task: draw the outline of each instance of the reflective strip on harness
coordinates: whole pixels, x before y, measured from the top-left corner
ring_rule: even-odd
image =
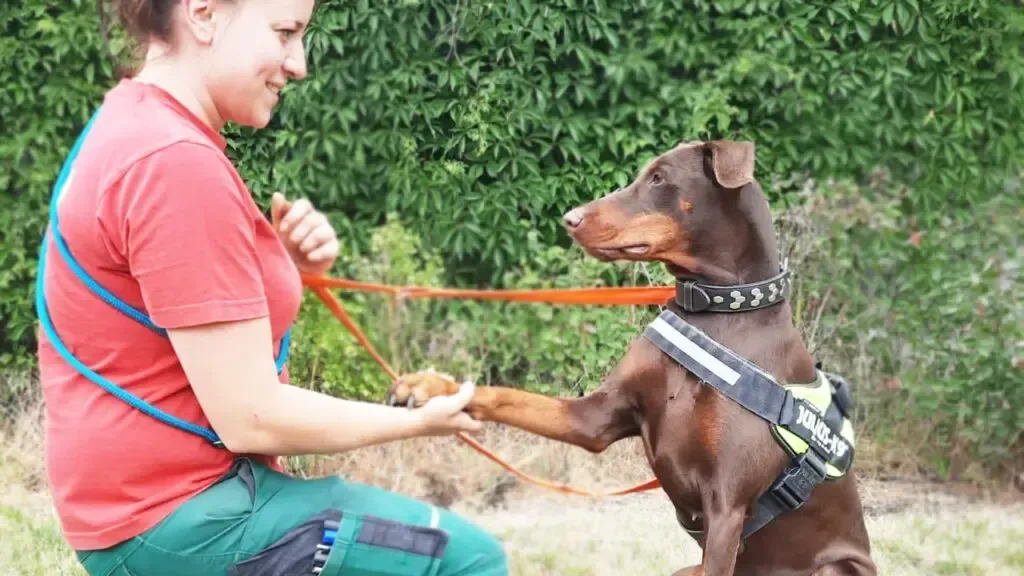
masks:
[[[741,374],[733,369],[684,336],[665,321],[663,318],[659,317],[649,326],[680,350],[707,370],[730,385],[735,385]]]
[[[792,397],[765,372],[708,337],[700,330],[686,322],[667,309],[645,329],[644,335],[670,356],[701,380],[767,421],[777,424],[786,421],[784,411],[792,409]],[[736,378],[726,379],[719,374],[738,374]]]

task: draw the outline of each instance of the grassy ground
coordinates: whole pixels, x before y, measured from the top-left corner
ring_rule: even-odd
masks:
[[[591,506],[575,500],[537,498],[511,503],[507,509],[490,511],[477,515],[475,519],[507,541],[515,575],[524,576],[560,574],[605,576],[618,575],[668,575],[683,566],[700,563],[700,548],[677,526],[668,500],[659,493],[654,495],[639,495]],[[1024,575],[1024,506],[977,502],[938,491],[916,483],[866,482],[864,488],[875,559],[882,575]]]
[[[686,565],[699,563],[702,554],[694,542],[677,526],[669,503],[660,491],[592,502],[575,496],[560,496],[511,481],[506,473],[482,457],[451,439],[422,439],[354,452],[343,458],[289,461],[294,473],[315,475],[334,472],[450,506],[499,536],[510,554],[512,573],[517,576],[552,575],[666,575]],[[998,498],[920,481],[885,481],[871,479],[863,481],[862,491],[876,558],[882,574],[909,575],[1024,575],[1024,501]],[[30,413],[0,439],[0,576],[84,575],[63,540],[45,484],[38,413]],[[624,487],[650,477],[635,442],[625,440],[598,456],[498,427],[490,427],[482,441],[528,473],[596,490]]]

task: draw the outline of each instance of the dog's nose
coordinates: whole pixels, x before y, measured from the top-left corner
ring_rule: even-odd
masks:
[[[563,218],[566,225],[571,228],[576,228],[583,220],[584,214],[583,210],[579,208],[575,208],[564,215]]]

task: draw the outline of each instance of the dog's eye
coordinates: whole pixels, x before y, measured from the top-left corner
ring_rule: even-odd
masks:
[[[663,180],[662,176],[659,173],[655,172],[650,175],[650,183],[654,186],[658,186],[662,184]]]

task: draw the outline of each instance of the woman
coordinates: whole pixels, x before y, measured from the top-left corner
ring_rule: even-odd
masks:
[[[47,412],[48,479],[65,535],[90,575],[304,574],[451,575],[507,573],[505,554],[496,539],[450,512],[385,491],[335,478],[304,480],[282,474],[277,455],[333,453],[410,437],[479,430],[480,424],[460,411],[473,393],[470,382],[454,397],[440,398],[416,410],[342,400],[290,385],[284,367],[289,328],[299,310],[302,288],[298,272],[323,273],[337,257],[338,241],[327,219],[303,199],[293,203],[275,194],[268,222],[226,156],[221,129],[227,121],[259,128],[267,124],[285,82],[305,77],[303,32],[312,14],[314,0],[115,0],[116,10],[129,31],[146,44],[146,60],[139,73],[113,87],[75,145],[55,188],[50,229],[42,246],[37,304],[43,325],[38,356]]]

